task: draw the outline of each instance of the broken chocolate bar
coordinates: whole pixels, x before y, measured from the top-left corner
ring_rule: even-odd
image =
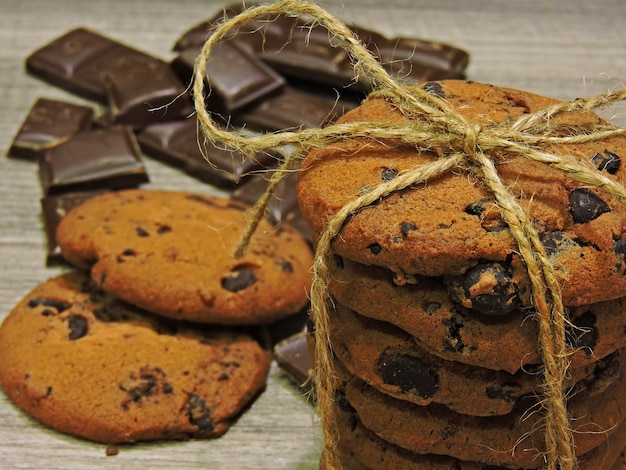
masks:
[[[227,188],[232,188],[234,184],[246,179],[252,173],[278,165],[279,157],[275,154],[260,152],[252,158],[244,158],[243,154],[217,147],[205,139],[201,132],[195,119],[186,119],[155,124],[148,126],[141,131],[137,133],[137,139],[142,149],[146,154],[178,168],[191,175],[201,180],[214,185]]]
[[[289,379],[304,391],[313,391],[313,364],[307,340],[308,332],[301,332],[278,343],[274,349],[274,357],[279,366],[283,369]]]
[[[48,151],[39,162],[39,171],[42,187],[45,195],[59,194],[64,192],[90,190],[105,188],[116,189],[135,187],[149,181],[136,138],[130,129],[125,127],[115,127],[110,129],[93,131],[79,134],[66,142]]]
[[[135,49],[115,41],[85,28],[77,28],[54,40],[36,51],[27,58],[26,67],[29,72],[53,84],[83,97],[106,103],[108,98],[106,81],[108,76],[111,97],[115,108],[112,116],[121,122],[128,122],[129,117],[135,114],[138,105],[137,100],[143,100],[143,111],[144,115],[154,108],[173,101],[175,97],[184,94],[185,88],[170,71],[168,63]],[[144,71],[140,72],[138,66],[151,71],[147,73],[150,80],[141,84],[147,89],[137,90],[137,83],[147,77]],[[129,83],[134,84],[134,90],[139,96],[130,96],[131,91],[121,89]],[[169,112],[172,117],[181,110],[176,108],[180,103],[173,103],[173,108]],[[155,77],[159,79],[151,84]],[[164,88],[167,96],[163,96]]]
[[[225,117],[230,116],[233,112],[262,98],[282,88],[285,84],[285,79],[261,61],[257,59],[235,42],[231,41],[221,43],[213,49],[208,62],[205,75],[207,88],[207,107],[210,111],[218,113]],[[186,84],[190,82],[193,74],[195,60],[199,51],[192,49],[187,49],[179,54],[172,62],[172,67]]]
[[[94,110],[90,107],[53,99],[39,98],[33,105],[8,150],[7,155],[12,157],[36,160],[42,156],[46,151],[66,141],[75,134],[86,131],[91,127],[94,114]]]

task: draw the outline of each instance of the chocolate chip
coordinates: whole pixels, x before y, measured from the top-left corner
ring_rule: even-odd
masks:
[[[68,318],[68,325],[70,329],[69,340],[76,340],[81,338],[85,336],[88,332],[88,323],[87,319],[79,315],[70,315]]]
[[[571,320],[573,325],[566,325],[565,340],[569,347],[576,349],[582,348],[588,356],[591,356],[598,340],[598,333],[596,325],[596,317],[591,311],[586,311],[580,316]]]
[[[148,232],[144,229],[140,227],[137,227],[136,230],[137,235],[140,237],[147,237],[149,236],[149,232]]]
[[[570,193],[569,197],[570,207],[570,213],[575,223],[586,223],[597,218],[602,214],[610,211],[609,207],[598,195],[586,188],[578,188]]]
[[[419,358],[404,354],[397,356],[388,357],[384,352],[379,359],[378,366],[378,372],[384,383],[390,385],[398,387],[402,393],[416,393],[423,398],[430,398],[436,393],[438,386],[438,378],[436,372],[431,369],[428,365]]]
[[[407,237],[409,232],[417,230],[417,228],[413,223],[409,222],[404,222],[400,224],[400,229],[402,234],[405,238]]]
[[[388,168],[384,168],[382,171],[381,178],[382,182],[388,182],[392,180],[397,177],[398,173],[398,169]]]
[[[617,256],[618,260],[616,263],[616,270],[622,274],[626,274],[626,269],[625,265],[626,261],[626,238],[622,238],[615,241],[613,246],[613,250]]]
[[[173,387],[168,383],[164,383],[162,387],[162,392],[166,394],[170,394],[173,393]]]
[[[118,388],[128,393],[133,402],[139,402],[144,397],[152,395],[155,391],[157,383],[157,378],[154,374],[142,373],[138,379],[134,374],[131,374],[129,382],[132,386],[125,384],[121,384]]]
[[[188,408],[188,412],[189,422],[204,431],[212,431],[214,428],[214,423],[211,417],[211,411],[204,400],[199,396],[193,393],[189,395]]]
[[[541,242],[547,254],[550,255],[556,253],[561,245],[561,244],[565,238],[562,232],[548,232],[541,237]]]
[[[460,330],[464,325],[464,324],[460,322],[453,316],[448,320],[443,320],[442,323],[444,326],[448,327],[448,336],[444,340],[444,345],[445,349],[455,352],[461,352],[465,349],[465,345],[462,340]]]
[[[71,304],[54,299],[42,298],[37,298],[35,299],[30,299],[26,305],[30,308],[35,308],[41,306],[53,308],[59,313],[60,313],[71,307]]]
[[[445,93],[441,84],[437,82],[427,82],[422,86],[423,90],[432,95],[437,96],[443,98],[445,98]]]
[[[502,400],[506,402],[511,403],[515,402],[519,395],[519,392],[521,388],[519,384],[511,382],[510,383],[506,383],[489,386],[486,390],[486,394],[488,398],[493,399]]]
[[[469,203],[464,209],[464,212],[471,215],[479,216],[483,213],[485,209],[484,204],[491,201],[487,198],[483,198],[477,201]]]
[[[596,380],[606,382],[614,380],[619,374],[621,367],[621,360],[619,352],[615,352],[607,356],[598,362],[594,371],[594,376]]]
[[[429,314],[433,314],[437,311],[442,307],[442,303],[435,301],[430,301],[424,300],[426,301],[423,301],[421,306],[424,312],[428,313]]]
[[[127,248],[129,249],[125,249],[122,253],[123,256],[133,256],[137,254],[135,250],[131,248]]]
[[[247,266],[239,266],[222,278],[221,283],[223,288],[231,292],[237,292],[247,288],[254,284],[257,280],[257,279],[251,267]]]
[[[158,227],[157,232],[159,234],[165,234],[171,232],[171,227],[166,225],[163,225]]]
[[[285,272],[288,272],[293,273],[294,271],[292,263],[286,260],[282,259],[280,259],[279,262],[280,269]]]
[[[621,158],[616,154],[607,150],[604,151],[604,156],[599,153],[594,154],[591,159],[593,164],[601,171],[606,171],[610,174],[615,174],[619,170],[621,163]]]
[[[382,250],[382,249],[381,245],[377,243],[372,243],[374,244],[370,244],[367,248],[371,251],[370,252],[375,255],[379,254]]]
[[[462,285],[466,298],[470,300],[472,309],[487,315],[504,315],[509,313],[519,307],[520,303],[511,274],[504,266],[499,263],[482,263],[466,272]]]

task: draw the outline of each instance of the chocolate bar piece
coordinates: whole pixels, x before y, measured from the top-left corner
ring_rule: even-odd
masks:
[[[152,67],[157,70],[163,70],[169,66],[166,62],[101,35],[85,28],[78,28],[67,33],[44,46],[36,51],[27,58],[26,65],[27,71],[55,85],[86,98],[95,100],[107,104],[107,91],[105,81],[105,77],[109,74],[120,80],[119,75],[135,68],[133,64],[139,64]],[[179,83],[179,92],[183,93],[184,87]],[[118,97],[117,105],[126,101]],[[154,89],[154,85],[150,85],[150,89]]]
[[[90,107],[63,101],[44,98],[39,98],[32,107],[14,138],[7,155],[12,157],[36,160],[42,156],[47,150],[64,142],[76,134],[90,129],[94,115],[94,110]]]
[[[155,124],[148,126],[136,134],[141,147],[146,154],[178,168],[195,177],[210,184],[228,188],[232,188],[234,184],[246,179],[251,173],[278,165],[279,157],[275,154],[259,152],[254,158],[245,158],[242,154],[216,147],[204,138],[195,119],[186,119]]]
[[[176,75],[168,63],[148,56],[139,56],[123,67],[115,67],[105,73],[104,79],[106,85],[109,119],[114,124],[130,125],[135,128],[140,128],[150,123],[174,119],[191,114],[192,108],[190,97],[186,92],[186,88]]]
[[[306,223],[302,217],[297,200],[296,190],[297,178],[298,178],[297,171],[293,171],[280,181],[267,206],[267,219],[274,224],[287,223],[294,227],[310,242],[312,242],[312,235]],[[269,183],[270,174],[260,174],[252,177],[240,186],[236,188],[231,197],[236,200],[241,201],[249,205],[255,204],[265,192]]]
[[[57,228],[61,220],[70,210],[96,195],[108,191],[104,188],[103,190],[76,192],[44,197],[40,200],[42,211],[43,220],[47,243],[47,254],[46,263],[48,266],[64,262],[64,258],[57,242],[56,233]]]
[[[257,59],[236,42],[228,41],[220,44],[213,49],[206,68],[205,76],[208,96],[206,101],[208,110],[219,113],[226,118],[235,111],[256,101],[282,88],[285,84],[285,79],[261,61]],[[194,63],[199,51],[192,49],[187,49],[179,54],[172,62],[172,66],[182,80],[186,83],[190,82],[193,74]]]
[[[259,131],[274,131],[283,129],[300,127],[307,128],[321,127],[333,122],[347,111],[354,108],[358,105],[358,100],[339,96],[331,90],[318,88],[316,92],[291,85],[287,85],[280,91],[267,97],[260,102],[247,107],[241,110],[233,116],[233,121]]]
[[[291,381],[304,391],[313,391],[313,362],[307,342],[307,335],[311,333],[302,332],[280,342],[275,346],[273,355],[277,363],[286,374]]]
[[[73,191],[93,190],[102,188],[117,189],[135,187],[149,181],[136,138],[130,129],[125,127],[115,127],[110,129],[93,131],[76,135],[66,142],[48,151],[39,162],[39,173],[44,195],[53,195]]]

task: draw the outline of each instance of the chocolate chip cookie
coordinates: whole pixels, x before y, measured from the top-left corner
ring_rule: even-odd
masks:
[[[148,190],[127,190],[95,197],[69,212],[62,220],[57,231],[57,239],[63,256],[71,263],[82,268],[90,268],[93,281],[103,289],[137,306],[158,314],[177,319],[225,324],[253,324],[268,323],[298,312],[308,303],[307,293],[311,280],[312,253],[308,244],[296,230],[286,224],[276,228],[266,221],[262,221],[244,257],[237,259],[232,255],[244,229],[247,206],[227,199],[184,192]]]
[[[351,215],[332,244],[333,253],[366,264],[381,266],[394,272],[397,284],[412,282],[416,276],[440,277],[456,294],[455,299],[459,304],[487,315],[500,316],[531,305],[530,288],[526,267],[519,256],[517,245],[494,203],[494,199],[483,183],[462,167],[411,187],[393,193]],[[626,206],[609,194],[569,178],[560,170],[499,149],[493,155],[502,181],[530,217],[556,271],[566,306],[579,306],[626,296]],[[309,153],[303,162],[298,184],[298,197],[302,214],[316,240],[337,212],[348,202],[413,167],[434,162],[447,149],[429,148],[389,141],[376,141],[360,138],[346,140]],[[428,82],[423,89],[443,97],[469,122],[482,126],[513,120],[558,102],[531,93],[461,80]],[[626,138],[620,137],[593,143],[541,146],[537,148],[559,155],[566,155],[616,181],[625,181],[626,169],[620,160],[626,153]],[[382,99],[371,99],[340,118],[342,123],[365,121],[407,124],[409,119]],[[548,125],[552,132],[562,136],[572,132],[581,133],[605,122],[592,112],[568,112],[551,117]]]
[[[329,290],[337,301],[362,315],[394,324],[412,335],[418,345],[432,354],[444,359],[484,368],[507,371],[512,374],[523,368],[542,363],[537,343],[538,332],[537,323],[528,312],[520,309],[501,317],[482,314],[467,309],[452,300],[444,283],[438,278],[421,277],[417,282],[400,286],[393,282],[394,275],[390,270],[375,266],[367,266],[335,255],[334,262],[329,263]],[[626,299],[621,298],[591,305],[568,308],[568,315],[571,322],[566,338],[570,351],[571,368],[576,368],[597,361],[626,345]]]
[[[480,416],[504,415],[511,412],[520,398],[530,395],[539,395],[542,391],[542,375],[527,369],[511,374],[439,359],[418,346],[409,334],[390,324],[361,316],[337,303],[332,314],[330,330],[330,340],[335,356],[349,372],[378,390],[391,396],[420,405],[439,403],[461,414]],[[570,370],[564,386],[568,388],[577,383],[579,387],[592,388],[594,394],[600,393],[616,379],[622,363],[621,349],[603,359],[590,365]]]
[[[119,443],[148,440],[200,438],[215,438],[225,433],[232,422],[265,386],[271,358],[269,349],[249,327],[228,327],[193,325],[148,314],[102,291],[82,272],[72,272],[47,281],[34,289],[11,311],[0,328],[0,385],[9,398],[28,414],[46,425],[65,433],[103,443]]]
[[[493,417],[476,417],[455,413],[440,405],[419,406],[403,400],[398,400],[380,392],[354,377],[344,375],[346,400],[353,407],[364,426],[384,440],[415,453],[432,453],[451,456],[457,459],[475,461],[512,468],[539,468],[544,464],[540,456],[544,446],[544,437],[541,431],[541,414],[536,399],[520,400],[514,411],[508,415]],[[581,456],[606,443],[624,421],[623,398],[626,388],[625,366],[621,366],[620,376],[603,393],[591,397],[586,390],[580,390],[569,399],[568,408],[571,415],[577,456]]]

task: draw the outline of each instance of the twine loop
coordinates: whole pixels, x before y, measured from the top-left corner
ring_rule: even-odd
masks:
[[[523,115],[515,121],[483,125],[470,122],[444,100],[420,88],[406,86],[391,78],[384,69],[347,26],[311,2],[296,0],[282,0],[272,4],[255,6],[218,25],[204,44],[195,64],[193,91],[197,117],[205,136],[215,143],[251,156],[256,152],[278,147],[293,146],[296,150],[287,156],[271,178],[267,191],[251,211],[249,223],[234,256],[242,256],[278,182],[297,166],[298,159],[311,149],[322,148],[349,139],[367,139],[404,144],[434,151],[440,156],[432,162],[412,168],[349,202],[331,219],[316,244],[311,291],[311,312],[316,324],[316,383],[318,407],[331,467],[340,467],[336,455],[337,436],[333,413],[336,382],[329,338],[329,301],[327,287],[327,265],[332,259],[331,242],[352,214],[390,194],[459,167],[465,167],[480,180],[492,195],[501,215],[517,244],[531,283],[533,307],[539,328],[538,345],[542,355],[544,379],[545,462],[548,469],[570,470],[576,467],[574,444],[563,389],[563,382],[569,366],[565,335],[567,321],[557,277],[530,218],[497,175],[497,155],[515,154],[559,169],[575,180],[599,188],[626,203],[626,189],[611,178],[567,155],[555,155],[541,150],[540,146],[593,142],[626,135],[626,131],[602,122],[592,129],[572,130],[571,126],[554,125],[552,118],[564,113],[589,111],[626,99],[626,91],[620,90],[595,97],[556,104],[536,112]],[[219,41],[232,38],[239,28],[252,20],[280,14],[308,19],[311,25],[319,24],[328,29],[332,46],[343,48],[352,58],[357,78],[370,80],[374,88],[367,99],[383,99],[400,111],[410,124],[395,124],[387,122],[352,122],[332,125],[318,129],[300,129],[252,136],[232,129],[224,130],[212,118],[205,104],[205,74],[211,51]]]

